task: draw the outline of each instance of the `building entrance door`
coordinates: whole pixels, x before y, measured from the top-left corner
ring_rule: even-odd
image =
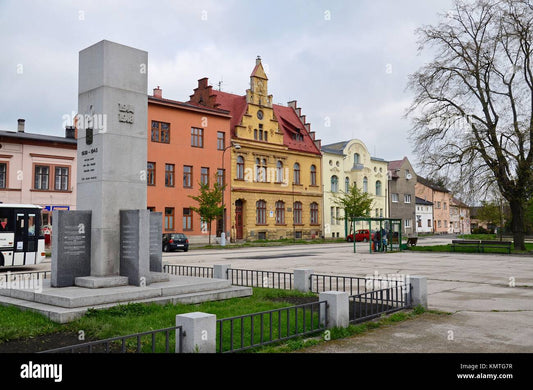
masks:
[[[236,239],[243,239],[243,201],[239,199],[235,203],[235,221]]]

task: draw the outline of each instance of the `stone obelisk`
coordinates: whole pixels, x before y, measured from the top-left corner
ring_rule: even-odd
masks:
[[[132,210],[147,211],[146,167],[147,161],[147,52],[104,40],[79,52],[79,86],[77,125],[78,148],[77,153],[77,210],[92,210],[90,277],[77,278],[76,284],[88,287],[103,287],[124,282],[124,277],[120,277],[121,247],[120,220],[120,210]],[[148,237],[149,225],[146,232],[137,232],[136,237]]]

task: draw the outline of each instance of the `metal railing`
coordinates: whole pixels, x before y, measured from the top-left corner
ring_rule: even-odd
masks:
[[[356,277],[340,275],[314,274],[310,274],[310,291],[317,294],[326,291],[341,291],[346,292],[350,295],[355,295],[386,288],[405,287],[408,283],[404,280],[392,280],[387,278],[365,277]]]
[[[182,353],[182,341],[183,333],[181,325],[172,327],[122,336],[72,345],[70,346],[57,348],[40,352],[41,353],[138,353],[145,353],[149,352],[154,353],[169,353],[171,352]],[[175,337],[178,337],[179,342],[175,343]],[[174,350],[176,345],[178,345],[178,351]],[[157,335],[162,334],[163,340]]]
[[[366,279],[360,277],[340,276],[338,275],[310,274],[310,288],[311,292],[318,293],[326,291],[342,291],[347,292],[351,295],[358,294],[362,292],[366,292]]]
[[[14,272],[8,271],[5,273],[0,274],[0,279],[3,279],[6,283],[11,281],[20,280],[34,280],[42,280],[51,278],[51,271],[38,271],[18,272]]]
[[[186,276],[200,277],[209,278],[213,278],[213,267],[195,266],[184,265],[168,264],[163,265],[163,272],[168,273],[173,275]]]
[[[390,313],[411,307],[411,301],[410,286],[402,286],[398,285],[393,287],[365,292],[360,294],[349,296],[349,319],[350,323],[360,323],[380,316],[380,315]]]
[[[242,351],[301,336],[317,333],[326,329],[327,321],[327,301],[319,301],[310,303],[227,318],[217,320],[217,352],[225,353]]]
[[[294,282],[294,278],[293,273],[289,272],[252,270],[244,269],[237,269],[229,268],[227,271],[227,275],[232,285],[251,287],[259,287],[292,290]]]

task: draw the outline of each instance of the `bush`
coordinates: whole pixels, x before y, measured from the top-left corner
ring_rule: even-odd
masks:
[[[472,234],[489,234],[494,233],[490,231],[481,226],[477,227],[472,229]]]

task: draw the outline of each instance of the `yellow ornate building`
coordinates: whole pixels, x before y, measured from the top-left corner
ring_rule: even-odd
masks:
[[[355,184],[360,189],[370,194],[373,200],[372,209],[370,217],[375,218],[389,217],[389,211],[387,205],[388,190],[387,161],[371,156],[367,148],[363,142],[357,139],[322,146],[323,159],[322,159],[324,179],[324,232],[326,237],[345,237],[344,210],[336,204],[335,197],[348,191],[349,187]],[[365,222],[357,222],[356,229],[369,228]]]
[[[229,173],[231,193],[231,201],[226,202],[226,209],[230,205],[230,215],[226,229],[233,240],[245,240],[295,238],[311,239],[322,236],[322,214],[323,210],[322,193],[320,141],[316,139],[295,101],[289,102],[287,106],[272,104],[272,96],[268,91],[268,79],[258,56],[250,78],[250,87],[244,96],[214,90],[208,85],[207,78],[200,79],[198,85],[190,99],[189,103],[228,111],[231,115],[231,168]]]

